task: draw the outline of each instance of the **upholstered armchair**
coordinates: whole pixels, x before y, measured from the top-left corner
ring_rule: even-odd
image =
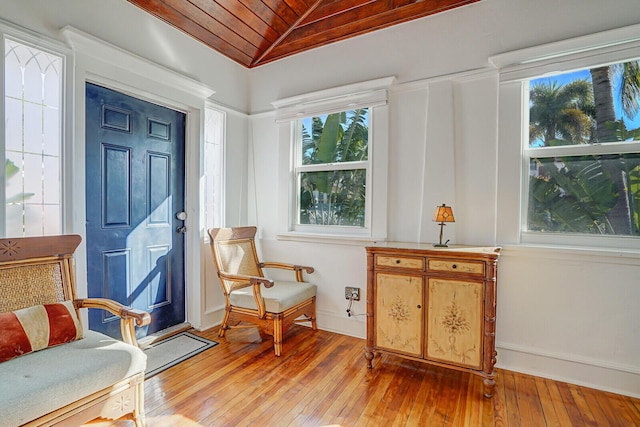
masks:
[[[238,327],[259,327],[267,334],[273,336],[275,356],[281,356],[283,335],[295,322],[309,322],[313,330],[317,330],[316,319],[316,285],[303,281],[303,272],[313,273],[314,268],[276,262],[259,262],[255,242],[256,226],[231,228],[215,228],[208,231],[211,241],[211,249],[219,280],[225,299],[225,312],[218,336],[224,337],[227,329]],[[274,268],[294,271],[296,281],[276,281],[266,278],[263,273],[264,268]]]

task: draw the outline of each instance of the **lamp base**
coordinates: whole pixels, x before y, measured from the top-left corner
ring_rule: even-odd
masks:
[[[435,244],[432,246],[437,247],[448,247],[448,245],[446,244]]]

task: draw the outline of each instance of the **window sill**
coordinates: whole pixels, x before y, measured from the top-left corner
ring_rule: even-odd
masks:
[[[285,232],[277,234],[277,240],[306,242],[328,244],[333,244],[359,246],[368,245],[372,243],[385,241],[387,239],[361,236],[337,235],[294,232]]]
[[[568,261],[572,260],[584,262],[588,257],[588,262],[593,263],[620,264],[637,264],[640,259],[640,250],[629,249],[568,246],[547,244],[543,244],[521,243],[523,244],[501,244],[503,256],[534,257]]]

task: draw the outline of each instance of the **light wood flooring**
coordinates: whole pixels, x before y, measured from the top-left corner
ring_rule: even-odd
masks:
[[[217,338],[217,328],[204,332],[190,331],[220,343],[220,344],[147,380],[145,384],[145,405],[149,427],[163,426],[221,426],[330,427],[373,426],[378,427],[411,426],[640,426],[640,400],[606,392],[503,370],[497,371],[495,396],[490,399],[482,397],[482,378],[470,374],[431,366],[386,355],[375,358],[374,370],[367,369],[363,353],[364,340],[323,331],[314,331],[295,325],[285,336],[283,355],[279,359],[274,356],[270,337],[260,335],[256,329],[232,330],[223,339]],[[113,423],[91,423],[87,426],[132,426],[132,422],[120,421]]]

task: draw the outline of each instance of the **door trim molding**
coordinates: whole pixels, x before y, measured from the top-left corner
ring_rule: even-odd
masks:
[[[200,98],[205,99],[215,94],[214,90],[205,84],[178,73],[170,69],[129,52],[72,26],[65,26],[59,31],[74,51],[98,58],[102,61],[112,64],[117,64],[121,68],[126,69],[130,72],[136,74],[162,82],[168,86],[174,87],[178,91],[190,94]]]
[[[200,202],[199,181],[204,171],[201,155],[204,151],[203,143],[204,139],[203,130],[204,112],[207,99],[216,92],[206,85],[67,25],[61,31],[61,35],[73,49],[75,55],[74,68],[70,73],[67,95],[72,99],[73,108],[69,110],[73,129],[70,140],[70,154],[65,163],[65,175],[69,183],[64,205],[70,206],[67,231],[83,235],[83,246],[86,241],[86,207],[84,179],[72,178],[85,176],[85,82],[101,83],[115,90],[186,113],[185,138],[185,209],[189,218],[185,240],[186,321],[197,328],[202,322],[201,304],[204,284],[202,279],[200,245],[203,234],[200,229]],[[87,297],[87,264],[86,246],[76,252],[76,271],[78,297]],[[83,312],[83,323],[88,324],[88,317]]]

